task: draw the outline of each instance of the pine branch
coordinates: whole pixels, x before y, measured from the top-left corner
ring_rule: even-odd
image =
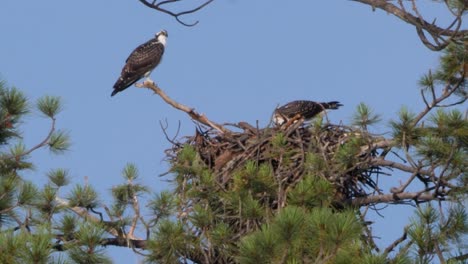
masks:
[[[361,206],[370,204],[381,203],[400,203],[406,200],[415,200],[418,202],[425,202],[440,199],[433,194],[435,193],[430,193],[426,191],[420,192],[407,192],[395,194],[374,195],[363,197],[357,197],[352,199],[348,199],[345,203],[355,206]]]
[[[467,253],[465,254],[464,254],[448,259],[447,262],[452,263],[452,261],[463,261],[468,260],[468,253]]]
[[[449,87],[452,85],[448,84],[447,84],[443,90],[443,94],[438,97],[436,97],[435,93],[434,88],[431,88],[432,96],[433,96],[433,100],[429,105],[424,96],[423,97],[426,107],[423,111],[418,114],[412,122],[412,125],[415,126],[422,120],[424,116],[425,116],[434,108],[439,106],[438,104],[440,103],[449,97],[456,91],[460,88],[465,79],[461,78],[452,86],[454,87]]]
[[[386,160],[382,158],[374,158],[372,161],[372,165],[377,166],[381,166],[388,167],[411,173],[418,172],[418,174],[422,175],[426,175],[431,177],[435,177],[434,171],[430,170],[418,169],[411,166],[408,166],[394,161]]]
[[[396,240],[384,250],[383,255],[387,256],[390,252],[394,250],[394,248],[407,239],[407,235],[408,227],[407,225],[404,229],[403,235],[399,238]]]
[[[59,197],[56,197],[55,200],[59,205],[69,209],[81,217],[86,219],[94,223],[101,223],[102,221],[98,218],[92,215],[85,209],[81,207],[72,207],[70,206],[68,201]],[[121,238],[126,240],[129,238],[114,228],[110,227],[106,227],[106,231],[116,237],[118,237],[122,236]]]
[[[416,27],[418,35],[425,46],[432,50],[437,51],[444,49],[448,44],[454,40],[461,40],[468,34],[468,30],[460,30],[462,20],[463,10],[462,10],[456,14],[453,13],[455,17],[453,22],[446,28],[441,28],[434,23],[430,23],[423,19],[413,1],[413,11],[416,15],[412,14],[406,10],[400,1],[400,8],[386,0],[351,0],[353,1],[368,5],[374,9],[377,8],[387,12]],[[432,44],[427,38],[424,33],[426,30],[436,43]],[[451,29],[451,28],[456,25],[456,29]],[[449,37],[446,39],[442,38],[444,37]]]

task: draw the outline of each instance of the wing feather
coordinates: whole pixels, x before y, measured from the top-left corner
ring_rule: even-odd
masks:
[[[139,46],[134,50],[132,52],[126,60],[126,63],[122,70],[121,75],[114,85],[114,92],[111,94],[114,95],[118,92],[122,91],[132,85],[147,74],[149,74],[160,62],[164,52],[164,45],[154,38]]]

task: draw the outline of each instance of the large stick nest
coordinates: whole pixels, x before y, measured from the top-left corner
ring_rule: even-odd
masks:
[[[214,129],[204,130],[199,127],[193,136],[183,138],[182,142],[177,142],[167,153],[172,162],[176,162],[177,155],[185,145],[190,145],[195,148],[204,164],[212,170],[219,187],[228,190],[233,182],[232,178],[235,171],[245,166],[247,162],[254,161],[258,165],[267,163],[272,168],[275,180],[285,193],[308,173],[312,172],[317,176],[328,180],[336,188],[336,202],[343,202],[352,200],[353,198],[365,196],[372,192],[380,192],[374,180],[377,175],[381,173],[379,167],[371,165],[372,158],[377,156],[377,152],[371,147],[376,138],[364,132],[342,125],[311,123],[304,123],[300,121],[288,127],[269,127],[260,129],[243,122],[233,125],[243,131],[239,132],[220,133]],[[284,201],[276,201],[280,206],[284,205]],[[186,177],[197,177],[197,175],[189,175]]]

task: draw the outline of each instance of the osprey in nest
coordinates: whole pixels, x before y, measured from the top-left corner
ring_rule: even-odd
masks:
[[[113,96],[117,93],[122,91],[129,87],[144,77],[148,77],[155,68],[161,61],[164,51],[168,35],[167,31],[163,30],[156,34],[154,38],[139,46],[130,54],[126,61],[126,63],[122,70],[121,75],[113,86],[114,90],[110,96]]]
[[[324,102],[318,102],[303,100],[299,100],[290,102],[274,110],[273,120],[276,125],[282,125],[286,123],[291,123],[299,119],[307,120],[311,119],[323,111],[329,109],[338,109],[341,105],[338,101]]]

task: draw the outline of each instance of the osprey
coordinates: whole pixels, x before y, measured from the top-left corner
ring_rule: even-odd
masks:
[[[162,30],[156,34],[154,38],[139,46],[130,54],[126,61],[126,63],[122,70],[121,75],[113,86],[114,90],[110,96],[113,96],[117,93],[122,91],[129,87],[144,77],[148,77],[154,69],[161,61],[164,51],[168,34],[166,30]]]
[[[286,123],[291,120],[296,120],[302,118],[305,120],[311,119],[318,114],[327,109],[338,109],[341,105],[338,101],[324,102],[318,102],[303,100],[298,100],[290,102],[285,105],[278,108],[274,110],[273,120],[276,125],[282,125]]]

